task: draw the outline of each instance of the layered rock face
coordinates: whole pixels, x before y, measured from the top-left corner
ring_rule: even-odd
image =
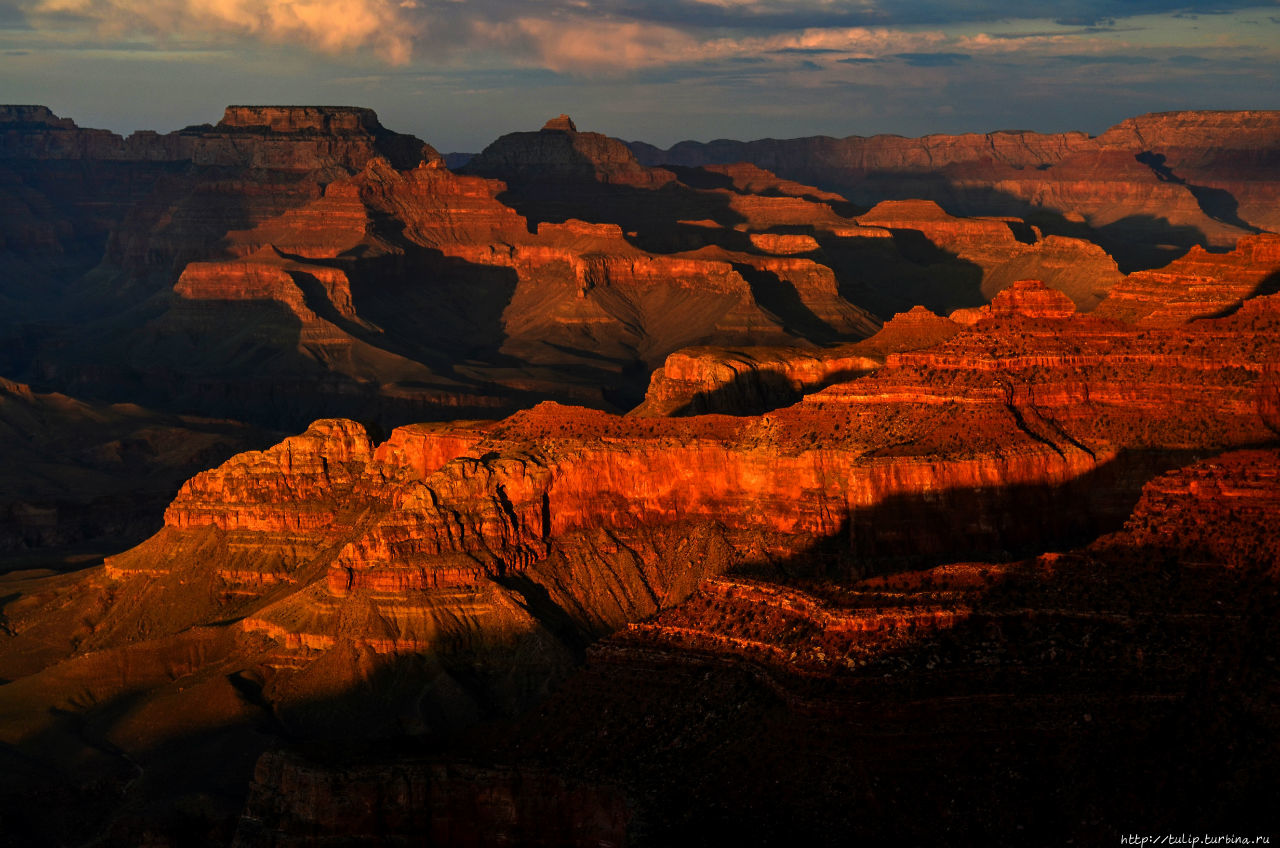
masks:
[[[226,232],[262,222],[319,197],[329,182],[362,169],[372,158],[384,158],[404,168],[439,157],[420,140],[384,129],[370,110],[345,107],[230,107],[217,126],[203,125],[167,134],[140,131],[125,138],[106,131],[83,129],[41,107],[0,107],[0,203],[13,214],[3,216],[0,295],[13,307],[3,335],[19,339],[34,332],[38,340],[68,323],[104,322],[169,289],[188,262],[220,257]],[[9,374],[49,379],[42,366],[29,353],[2,364]],[[114,394],[94,387],[105,374],[85,381],[100,398]],[[70,381],[54,379],[61,388],[81,392]],[[67,339],[58,339],[48,349],[65,348]]]
[[[1169,826],[1189,816],[1221,827],[1238,820],[1265,829],[1264,799],[1276,783],[1275,700],[1253,695],[1277,684],[1276,667],[1264,648],[1275,636],[1274,482],[1280,456],[1275,450],[1228,454],[1159,478],[1148,485],[1126,529],[1089,548],[1014,564],[956,564],[838,587],[822,583],[793,586],[727,577],[706,581],[689,601],[598,645],[589,663],[549,704],[506,736],[478,743],[489,754],[573,773],[590,772],[631,787],[637,821],[662,822],[644,835],[656,845],[673,838],[792,839],[826,845],[935,832],[938,817],[949,822],[948,844],[966,844],[976,836],[1015,840],[1052,833],[1085,842],[1121,834],[1134,810]],[[1240,738],[1241,721],[1251,728],[1247,753],[1227,754]],[[1151,536],[1151,521],[1185,530]],[[589,716],[597,717],[582,734],[563,733]],[[1188,761],[1216,768],[1210,778]],[[676,762],[704,764],[697,769],[672,768]]]
[[[1105,555],[1137,548],[1150,557],[1192,564],[1248,570],[1258,568],[1273,578],[1280,574],[1280,537],[1273,518],[1280,513],[1280,452],[1273,449],[1231,452],[1181,469],[1153,480],[1144,487],[1142,497],[1121,533],[1101,539],[1093,548]]]
[[[1164,268],[1131,274],[1112,290],[1099,314],[1149,326],[1167,326],[1205,317],[1212,317],[1237,310],[1243,301],[1254,296],[1272,294],[1280,289],[1280,236],[1271,234],[1243,237],[1229,253],[1212,253],[1196,248]]]
[[[1213,826],[1264,827],[1265,799],[1276,780],[1276,705],[1252,694],[1277,684],[1275,664],[1264,655],[1275,634],[1275,483],[1280,451],[1252,450],[1225,454],[1164,475],[1148,484],[1124,529],[1082,549],[1014,563],[958,563],[847,584],[722,576],[704,580],[686,601],[593,646],[587,665],[541,708],[499,732],[478,734],[462,746],[462,757],[505,764],[497,773],[471,775],[500,798],[511,798],[510,773],[528,769],[545,808],[563,816],[568,802],[580,830],[620,822],[608,795],[625,786],[628,843],[667,844],[674,840],[802,840],[823,846],[909,834],[933,837],[939,816],[949,822],[946,844],[969,844],[975,836],[1014,840],[1054,833],[1089,842],[1122,833],[1135,808],[1165,827],[1189,814]],[[376,763],[269,757],[260,765],[237,844],[303,845],[316,828],[353,837],[386,839],[456,823],[456,777],[445,759]],[[368,801],[376,815],[333,817],[326,793],[303,788],[352,779],[361,797],[394,777],[418,791]],[[596,794],[568,793],[547,775],[597,775]],[[1253,730],[1246,753],[1227,754],[1243,720]],[[413,818],[423,795],[442,796],[430,817]],[[1182,768],[1187,761],[1214,765],[1214,776]],[[501,819],[517,828],[530,819],[520,814]],[[553,819],[539,833],[561,833]]]
[[[579,693],[583,704],[599,703],[600,685],[621,695],[656,667],[674,704],[758,702],[757,679],[804,715],[847,714],[826,692],[828,658],[838,655],[858,692],[864,660],[878,682],[905,646],[896,633],[962,628],[951,654],[984,699],[986,645],[971,643],[965,611],[981,600],[927,598],[869,618],[842,610],[882,591],[873,584],[838,602],[738,582],[704,584],[734,569],[772,583],[808,574],[845,585],[862,574],[969,552],[1031,549],[1117,527],[1149,474],[1190,451],[1212,451],[1269,437],[1256,400],[1277,344],[1275,296],[1255,298],[1231,316],[1138,332],[1119,322],[1075,314],[1065,296],[1030,281],[1005,291],[969,329],[947,321],[949,338],[924,349],[893,349],[893,336],[927,336],[946,320],[918,312],[890,324],[879,371],[817,391],[795,406],[759,417],[625,418],[547,403],[498,423],[407,426],[376,447],[358,423],[328,419],[266,451],[244,454],[187,482],[166,513],[166,527],[147,543],[72,578],[11,580],[0,677],[0,734],[14,750],[33,756],[52,737],[102,739],[92,772],[123,787],[134,773],[118,749],[156,778],[131,785],[139,822],[188,808],[204,786],[245,787],[254,755],[281,732],[296,738],[445,736],[480,720],[522,712],[567,678],[589,640],[657,614],[657,620],[608,643]],[[282,788],[264,771],[252,816],[266,815],[288,832],[326,820],[320,808]],[[567,821],[597,818],[613,801],[560,788],[553,778],[541,792],[564,798]],[[175,756],[200,739],[229,753],[172,778]],[[671,800],[653,786],[647,754],[636,754],[634,780],[657,810]],[[468,809],[470,795],[445,778],[415,777],[424,788]],[[901,728],[959,720],[957,714],[903,707]],[[1021,602],[1002,602],[974,623],[1024,621]],[[45,776],[22,791],[76,795],[78,782]],[[1265,474],[1254,483],[1246,522],[1269,510]],[[561,763],[597,756],[591,737],[576,737]],[[138,837],[134,820],[103,809],[124,839]],[[1044,683],[1052,710],[1085,711],[1080,695],[1060,701]],[[703,654],[720,670],[709,688],[681,688],[704,675]],[[78,744],[55,748],[60,769],[86,755]],[[1023,648],[1048,651],[1059,637],[1052,625]],[[37,704],[87,704],[65,713],[31,710]],[[774,681],[768,661],[804,682]],[[229,809],[215,805],[196,815],[215,821]],[[990,727],[1006,727],[1010,715],[995,709]],[[1182,662],[1175,650],[1160,674]],[[33,820],[33,834],[56,825]],[[673,720],[693,720],[682,705]],[[680,826],[679,813],[658,828]]]
[[[1269,434],[1256,404],[1264,370],[1277,352],[1275,296],[1254,299],[1232,316],[1139,335],[1123,324],[1075,314],[1066,296],[1025,280],[999,296],[967,331],[948,321],[948,339],[923,349],[884,352],[884,367],[861,379],[844,381],[805,397],[804,403],[757,419],[695,418],[686,420],[626,418],[545,404],[493,426],[435,432],[402,427],[375,455],[360,427],[344,422],[314,426],[299,442],[287,441],[267,454],[247,456],[189,482],[165,516],[170,528],[346,533],[330,507],[297,515],[279,513],[277,503],[318,498],[390,509],[337,556],[326,584],[339,593],[357,587],[428,588],[521,572],[545,558],[552,540],[603,526],[623,530],[690,521],[715,521],[731,532],[832,535],[866,508],[923,490],[1064,482],[1132,450],[1201,450],[1265,440]],[[909,324],[932,329],[946,320],[916,312],[892,322],[885,346]],[[242,481],[282,481],[286,491]],[[408,484],[429,479],[430,495]],[[326,476],[293,478],[316,468]]]
[[[962,325],[917,306],[908,312],[896,315],[873,336],[856,343],[815,350],[761,347],[731,348],[688,348],[673,354],[653,373],[644,402],[629,413],[638,416],[690,415],[707,413],[752,414],[791,405],[808,393],[871,371],[884,364],[887,353],[930,347],[960,332]]]
[[[626,146],[557,118],[540,132],[505,135],[457,175],[427,146],[383,129],[371,111],[344,107],[229,107],[221,123],[163,136],[139,134],[112,143],[38,108],[11,109],[5,149],[22,170],[44,174],[12,195],[24,229],[17,240],[45,252],[12,257],[27,280],[33,261],[59,282],[48,299],[24,299],[25,324],[13,326],[9,372],[81,395],[131,399],[295,428],[324,415],[356,416],[390,426],[411,420],[500,415],[547,398],[621,411],[640,402],[648,374],[674,352],[689,346],[806,346],[850,342],[875,332],[881,320],[920,304],[940,314],[980,306],[1017,279],[1038,278],[1088,310],[1121,278],[1113,260],[1096,244],[1012,218],[957,219],[931,201],[884,202],[860,216],[841,196],[747,164],[646,168]],[[107,206],[72,175],[76,162],[96,163],[124,180]],[[993,146],[1013,164],[1045,163],[1049,148],[1025,141]],[[81,311],[94,316],[92,332],[57,330]],[[139,168],[163,170],[163,179],[138,181]]]
[[[643,163],[692,166],[743,161],[767,168],[780,176],[838,191],[855,202],[870,205],[888,199],[930,199],[959,215],[1027,215],[1033,210],[1059,215],[1057,233],[1069,235],[1071,217],[1101,232],[1109,249],[1119,251],[1129,266],[1161,264],[1171,258],[1159,245],[1229,245],[1246,232],[1280,229],[1274,210],[1275,182],[1271,177],[1280,152],[1280,113],[1272,111],[1205,112],[1154,113],[1127,120],[1094,139],[1082,133],[1047,134],[1006,132],[912,139],[890,136],[696,143],[684,142],[664,151],[639,143],[631,145]],[[1036,221],[1050,227],[1052,218]]]
[[[174,289],[183,301],[153,325],[152,338],[207,332],[222,323],[217,312],[233,309],[261,324],[255,346],[275,350],[280,375],[254,375],[278,383],[291,372],[326,372],[349,383],[343,391],[357,399],[381,394],[380,406],[394,410],[400,394],[416,398],[414,409],[510,407],[526,395],[576,397],[599,406],[608,400],[584,385],[616,383],[632,357],[657,361],[675,348],[701,341],[791,340],[806,332],[829,338],[865,335],[877,327],[875,319],[841,299],[832,272],[812,260],[714,251],[669,256],[650,254],[631,245],[617,226],[581,222],[542,223],[530,234],[524,219],[496,200],[501,184],[428,166],[405,173],[375,162],[353,180],[330,184],[323,199],[261,226],[229,235],[237,261],[189,264]],[[784,304],[801,317],[770,312],[772,288],[761,292],[755,275],[767,275],[794,300]],[[132,356],[139,369],[155,352],[135,346]],[[471,355],[463,368],[447,368],[460,349]],[[497,364],[504,357],[526,365],[520,370]],[[288,336],[297,336],[298,350],[281,349]],[[430,321],[434,331],[424,339],[422,319]],[[217,361],[188,366],[207,371]],[[396,228],[375,221],[400,221]],[[403,420],[408,411],[386,416]]]
[[[1115,526],[1143,478],[1175,452],[1212,450],[1269,438],[1256,401],[1263,371],[1276,355],[1276,297],[1255,298],[1232,316],[1137,334],[1124,324],[1074,314],[1066,297],[1030,280],[1002,293],[969,329],[920,312],[892,322],[880,344],[885,365],[870,375],[808,394],[801,404],[760,417],[625,418],[547,403],[497,424],[401,427],[376,450],[360,424],[327,420],[265,452],[245,454],[188,482],[166,513],[166,527],[153,541],[107,562],[102,578],[121,596],[147,596],[144,583],[167,584],[176,599],[136,621],[145,605],[114,608],[92,628],[104,646],[122,632],[158,639],[204,620],[238,620],[236,639],[261,640],[281,704],[296,697],[294,677],[349,645],[377,656],[452,655],[487,645],[549,639],[548,622],[559,621],[583,633],[600,633],[678,601],[704,573],[787,558],[846,574],[957,549],[996,551]],[[918,337],[940,329],[950,337],[925,349],[892,348],[893,336]],[[495,683],[494,695],[519,701],[529,679]]]

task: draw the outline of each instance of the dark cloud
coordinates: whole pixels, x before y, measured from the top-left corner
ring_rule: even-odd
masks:
[[[27,30],[31,28],[21,8],[13,3],[0,0],[0,29],[15,30]]]
[[[869,64],[875,64],[883,62],[883,59],[873,58],[853,57],[837,60],[839,63],[856,65]]]
[[[1129,26],[1125,27],[1113,26],[1106,27],[1081,27],[1072,29],[1052,30],[1020,31],[987,33],[987,37],[1002,40],[1015,40],[1027,38],[1059,37],[1066,36],[1089,35],[1100,33],[1121,33],[1146,31],[1150,27],[1138,26]]]
[[[1059,61],[1082,65],[1097,64],[1140,65],[1154,64],[1157,60],[1151,57],[1125,54],[1068,54],[1054,57]]]
[[[1109,30],[1115,26],[1116,20],[1111,17],[1088,16],[1059,17],[1054,22],[1062,26],[1075,27],[1085,27],[1089,31]]]
[[[972,57],[968,54],[949,52],[938,52],[934,53],[903,53],[895,54],[895,58],[901,59],[910,65],[917,67],[950,67],[969,61]]]
[[[818,55],[840,53],[844,51],[831,48],[814,48],[792,47],[786,47],[771,51],[773,54],[788,55]]]
[[[1201,66],[1213,64],[1213,60],[1200,56],[1185,54],[1168,57],[1167,61],[1173,64],[1183,66]]]
[[[1019,20],[1051,19],[1063,26],[1109,28],[1125,18],[1150,14],[1224,14],[1246,8],[1266,7],[1266,0],[1201,0],[1189,3],[1184,0],[1070,0],[1011,8],[1005,0],[884,0],[876,4],[853,7],[810,0],[787,2],[780,0],[755,0],[747,3],[714,5],[694,0],[605,0],[593,4],[593,8],[615,15],[685,27],[717,27],[783,29],[814,27],[939,25]]]

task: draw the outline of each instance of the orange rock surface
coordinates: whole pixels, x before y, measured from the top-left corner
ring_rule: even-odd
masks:
[[[1265,650],[1276,634],[1274,502],[1280,450],[1235,451],[1171,472],[1148,483],[1125,529],[1083,549],[1012,563],[957,563],[857,581],[728,576],[705,579],[685,602],[603,640],[591,649],[588,664],[540,709],[497,731],[476,735],[454,756],[505,763],[505,770],[479,780],[509,798],[507,774],[521,764],[564,775],[592,775],[601,791],[623,786],[643,839],[798,837],[816,842],[929,834],[941,809],[957,826],[1012,839],[1054,831],[1085,842],[1123,829],[1134,809],[1165,822],[1193,812],[1212,821],[1233,817],[1263,826],[1278,717],[1273,704],[1253,694],[1276,684],[1276,671]],[[252,798],[251,844],[298,844],[327,810],[280,770],[292,769],[307,786],[353,776],[361,798],[395,773],[416,782],[447,781],[445,762],[337,763],[299,756],[265,758]],[[328,828],[366,838],[406,832],[413,806],[397,796],[373,800],[378,822],[343,817]],[[1213,756],[1238,735],[1241,715],[1262,732],[1256,746],[1225,761]],[[608,820],[606,798],[579,798],[574,815],[584,822]],[[1212,778],[1178,770],[1176,764],[1207,757],[1224,768]],[[1079,789],[1060,807],[1062,780],[1079,780]],[[1032,821],[1023,812],[1028,799],[1045,805]],[[559,811],[565,793],[551,789],[548,796]],[[767,782],[746,764],[767,764]],[[1225,774],[1231,787],[1215,789]]]
[[[631,415],[685,415],[711,412],[745,414],[791,405],[805,394],[836,382],[843,382],[881,366],[888,352],[930,347],[961,331],[960,325],[918,306],[895,316],[874,335],[860,342],[816,350],[789,348],[687,348],[669,356],[662,367],[653,373],[644,403],[632,410]]]
[[[1116,285],[1099,309],[1099,314],[1149,326],[1166,326],[1227,313],[1238,308],[1243,301],[1257,295],[1274,293],[1280,289],[1280,235],[1264,234],[1243,237],[1229,253],[1211,253],[1197,247],[1164,268],[1133,273]]]

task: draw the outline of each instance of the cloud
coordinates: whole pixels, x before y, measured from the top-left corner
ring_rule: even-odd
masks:
[[[895,54],[895,58],[901,59],[910,65],[917,67],[943,67],[954,66],[972,59],[968,54],[948,52],[924,53],[915,53],[909,52]]]
[[[275,44],[300,44],[330,54],[368,47],[392,64],[404,64],[411,58],[413,43],[421,22],[410,15],[418,6],[413,0],[222,0],[37,0],[27,11],[27,18],[37,26],[54,22],[79,22],[92,28],[99,37],[150,36],[171,40],[216,41],[247,37]]]
[[[822,55],[843,52],[833,48],[821,48],[785,47],[772,51],[776,54],[785,55]]]
[[[150,42],[167,49],[198,49],[263,43],[299,47],[326,54],[371,55],[395,66],[539,68],[560,74],[620,76],[654,68],[749,61],[784,69],[797,67],[787,57],[830,55],[833,61],[857,65],[891,59],[916,67],[949,67],[998,54],[1100,54],[1123,49],[1117,41],[1102,45],[1091,37],[1125,32],[1115,22],[1141,14],[1212,14],[1260,4],[1261,0],[1073,0],[1018,9],[1014,15],[1005,0],[0,0],[0,26],[32,26],[50,43]],[[947,35],[947,26],[975,24],[994,21],[991,33]],[[1036,23],[1025,33],[1008,33],[1009,23],[1020,20]]]
[[[522,17],[512,21],[495,23],[477,22],[474,29],[482,40],[509,48],[535,60],[537,64],[555,71],[622,71],[672,63],[696,58],[701,51],[699,43],[694,37],[674,27],[630,21],[601,21],[588,18],[561,19]]]
[[[1060,17],[1054,20],[1058,25],[1072,27],[1084,27],[1092,29],[1108,29],[1115,26],[1116,20],[1112,17],[1105,17],[1093,14]]]
[[[1266,0],[1087,0],[1069,0],[1012,7],[1004,0],[858,0],[852,3],[835,0],[599,0],[591,5],[605,13],[636,19],[692,27],[812,28],[817,27],[875,26],[901,27],[923,25],[977,24],[1014,20],[1054,20],[1071,26],[1101,26],[1138,15],[1185,13],[1198,14],[1218,14],[1270,5]]]
[[[1063,54],[1053,57],[1059,61],[1082,65],[1095,64],[1141,65],[1154,64],[1157,60],[1148,56],[1121,54]]]
[[[962,37],[954,41],[954,46],[965,52],[972,54],[1012,54],[1021,53],[1031,55],[1039,52],[1044,56],[1050,51],[1061,49],[1078,51],[1090,47],[1099,50],[1104,49],[1114,49],[1116,45],[1100,45],[1075,35],[1034,34],[1013,36],[983,33]]]
[[[946,40],[941,32],[907,32],[882,28],[812,29],[766,36],[697,38],[693,33],[668,25],[562,16],[553,18],[525,17],[502,23],[477,22],[474,29],[479,41],[499,45],[515,57],[524,56],[524,61],[562,73],[595,73],[620,74],[639,69],[670,65],[736,60],[746,57],[861,53],[883,55],[924,49]]]

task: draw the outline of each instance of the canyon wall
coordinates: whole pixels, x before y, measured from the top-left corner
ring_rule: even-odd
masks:
[[[702,581],[686,601],[597,643],[586,664],[541,708],[511,726],[468,739],[457,756],[504,764],[496,773],[468,772],[500,798],[510,797],[510,775],[518,768],[538,771],[528,786],[557,817],[567,812],[592,834],[604,821],[626,826],[605,838],[643,845],[687,841],[802,839],[820,845],[933,833],[940,818],[956,830],[945,844],[967,844],[976,836],[1015,840],[1050,832],[1090,841],[1123,833],[1135,808],[1164,826],[1190,815],[1214,828],[1236,825],[1265,829],[1265,800],[1274,781],[1276,710],[1251,694],[1276,682],[1274,663],[1264,656],[1275,635],[1275,481],[1280,453],[1272,449],[1229,452],[1157,477],[1147,485],[1123,529],[1083,548],[1010,563],[958,563],[846,583],[721,575]],[[237,835],[242,844],[304,845],[316,822],[328,815],[327,795],[304,788],[350,778],[363,793],[394,778],[453,797],[451,759],[386,763],[266,756]],[[366,838],[400,835],[411,806],[399,795],[370,801],[378,815],[344,816],[327,829]],[[546,775],[595,775],[595,795],[567,791]],[[1258,731],[1247,751],[1225,756],[1243,719]],[[432,804],[432,822],[454,823],[452,803]],[[1178,768],[1188,757],[1217,766],[1213,776]],[[609,793],[622,791],[628,815],[610,815]],[[523,814],[501,817],[511,827],[527,821]]]

